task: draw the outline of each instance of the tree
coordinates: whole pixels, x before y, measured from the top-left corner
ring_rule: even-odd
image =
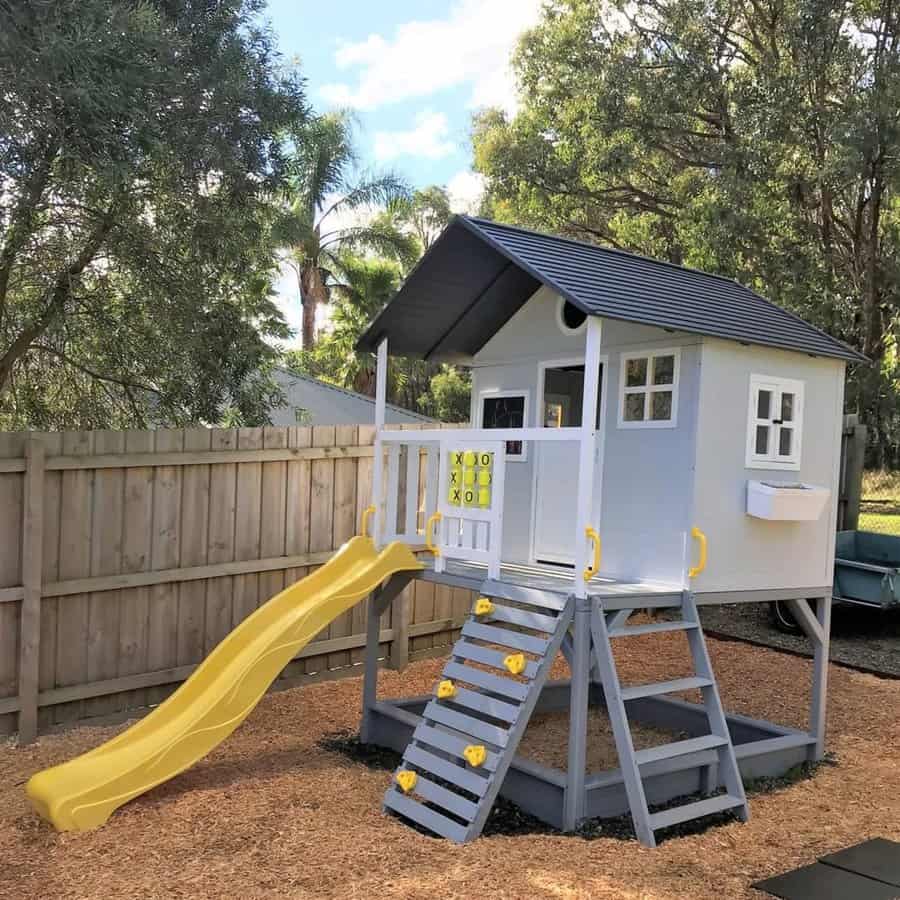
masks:
[[[344,113],[330,113],[314,119],[303,132],[294,160],[296,171],[292,184],[291,200],[278,221],[276,232],[297,275],[302,305],[302,341],[304,349],[311,350],[316,344],[316,315],[318,307],[329,301],[329,279],[341,253],[368,249],[387,257],[407,261],[416,257],[416,249],[410,237],[397,228],[391,220],[378,217],[367,223],[366,219],[376,207],[406,200],[409,191],[404,181],[394,173],[363,175],[358,181],[351,180],[356,163],[351,120]],[[358,224],[342,224],[338,217],[342,215],[359,215]]]
[[[895,446],[900,428],[897,306],[900,281],[900,141],[900,10],[888,0],[684,0],[599,3],[594,0],[562,0],[546,8],[541,23],[523,39],[515,58],[523,103],[514,119],[492,110],[478,117],[474,131],[476,167],[488,178],[488,201],[493,215],[731,275],[864,351],[876,365],[856,367],[848,389],[848,406],[861,410],[876,437],[878,461]]]
[[[420,255],[428,250],[435,239],[449,222],[453,215],[449,195],[446,188],[438,185],[431,185],[414,192],[411,197],[401,199],[390,206],[382,215],[387,222],[411,232],[417,240],[421,249]]]
[[[399,264],[390,260],[359,257],[345,253],[336,257],[331,273],[332,316],[329,330],[322,334],[312,350],[291,351],[286,354],[286,366],[370,396],[375,394],[376,361],[373,354],[357,352],[355,345],[372,320],[398,289],[402,273]],[[455,368],[417,360],[389,357],[387,394],[390,402],[447,421],[467,421],[469,412],[470,377]]]
[[[265,371],[276,356],[263,339],[287,333],[272,301],[271,200],[285,185],[290,163],[281,150],[283,136],[297,134],[308,117],[299,76],[283,70],[271,34],[257,23],[264,0],[59,0],[53,3],[0,2],[0,424],[4,427],[106,427],[219,420],[226,409],[243,422],[263,422],[275,390]]]

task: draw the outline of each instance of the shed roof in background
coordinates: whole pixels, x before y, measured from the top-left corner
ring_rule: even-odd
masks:
[[[451,359],[475,355],[543,283],[590,315],[851,361],[866,360],[859,352],[731,279],[621,251],[470,217],[456,216],[359,340],[359,349],[374,350],[381,338],[387,335],[391,354],[436,359]]]
[[[305,374],[285,369],[277,369],[274,374],[275,379],[285,394],[286,400],[284,405],[271,411],[270,416],[273,425],[290,425],[303,424],[318,425],[375,424],[375,402],[373,398],[334,385]],[[436,420],[422,414],[391,404],[386,404],[386,421],[390,424],[429,424]],[[304,422],[298,422],[297,410],[303,410]]]

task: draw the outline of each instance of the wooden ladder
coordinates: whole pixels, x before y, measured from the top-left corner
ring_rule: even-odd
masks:
[[[485,615],[470,614],[440,678],[453,683],[453,697],[434,697],[427,704],[384,799],[384,808],[441,836],[462,844],[480,835],[573,617],[573,602],[552,594],[531,590],[513,591],[505,598],[493,597],[493,609]],[[525,665],[518,678],[510,678],[506,658],[522,655]],[[466,755],[472,746],[484,749],[483,761],[473,766]],[[403,777],[414,782],[405,791],[401,786]]]
[[[684,592],[681,607],[683,619],[632,626],[623,623],[633,610],[623,611],[623,615],[614,614],[608,621],[602,612],[592,617],[591,625],[595,662],[599,671],[635,831],[640,842],[647,847],[656,847],[655,831],[726,810],[734,810],[742,822],[750,818],[747,802],[728,727],[711,664],[695,601],[691,592]],[[629,701],[681,691],[700,688],[709,725],[709,734],[637,751],[633,746],[626,705]],[[685,632],[694,664],[694,677],[623,687],[620,682],[611,647],[611,639],[661,632]],[[683,770],[698,766],[697,756],[711,750],[718,752],[717,780],[704,786],[709,795],[720,781],[726,792],[654,813],[649,812],[641,771],[649,764],[664,760],[673,760]]]

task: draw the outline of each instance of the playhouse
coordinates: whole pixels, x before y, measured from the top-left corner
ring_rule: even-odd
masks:
[[[485,598],[464,628],[436,697],[388,703],[374,698],[374,660],[369,660],[363,738],[405,752],[398,783],[385,796],[386,807],[443,836],[465,841],[478,833],[498,792],[555,826],[571,831],[582,818],[631,812],[639,839],[651,846],[659,828],[725,809],[748,815],[740,778],[779,773],[823,753],[827,653],[845,365],[863,358],[850,348],[731,280],[613,250],[461,216],[452,222],[361,339],[360,347],[378,352],[379,385],[376,454],[386,457],[385,475],[375,467],[375,542],[426,540],[433,553],[416,577],[473,588]],[[700,604],[788,601],[816,648],[808,733],[724,713],[696,611]],[[473,367],[471,427],[458,431],[403,432],[384,428],[382,413],[387,353],[460,363]],[[619,683],[610,642],[648,631],[681,631],[687,635],[696,677],[627,687]],[[551,770],[514,754],[532,711],[567,707],[571,713],[567,771]],[[606,704],[621,766],[613,773],[585,772],[585,723],[588,704]],[[662,725],[691,737],[650,750],[633,750],[629,722]],[[676,609],[674,618],[629,628],[625,621],[636,608]],[[571,663],[571,684],[544,683],[550,663],[560,649]],[[704,798],[651,815],[647,806],[694,793]],[[487,746],[488,760],[476,768],[464,760],[470,746]],[[703,703],[693,705],[668,695],[699,688]]]
[[[638,838],[649,847],[665,827],[727,810],[745,820],[749,814],[742,779],[780,773],[824,753],[827,656],[845,365],[863,359],[855,351],[731,280],[624,253],[472,218],[456,217],[360,339],[360,348],[377,353],[376,435],[371,505],[356,536],[315,573],[287,588],[237,626],[172,697],[109,744],[33,777],[26,788],[37,810],[61,829],[84,829],[101,825],[116,807],[190,766],[235,729],[294,655],[334,618],[368,596],[369,610],[363,689],[362,739],[404,753],[384,800],[385,809],[438,835],[460,843],[478,837],[498,794],[560,829],[571,831],[585,818],[631,814]],[[772,602],[787,602],[816,649],[808,731],[727,713],[722,707],[697,608],[705,604]],[[379,701],[376,690],[381,613],[413,577],[474,590],[478,597],[431,696]],[[409,429],[385,426],[388,354],[464,363],[474,374],[469,427]],[[612,644],[650,631],[686,640],[694,675],[661,682],[622,684]],[[568,766],[557,770],[516,754],[533,712],[569,710]],[[586,771],[587,721],[590,706],[605,706],[621,765],[611,772]],[[677,733],[678,740],[636,751],[630,729],[645,724]],[[571,680],[552,683],[548,674],[559,652],[570,662]],[[650,623],[627,624],[635,609],[667,611]]]

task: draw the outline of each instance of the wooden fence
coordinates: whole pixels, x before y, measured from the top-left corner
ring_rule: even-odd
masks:
[[[18,731],[23,742],[49,726],[156,704],[166,697],[231,629],[271,596],[320,565],[357,530],[361,511],[370,503],[374,429],[369,426],[318,426],[0,435],[0,734]],[[383,616],[381,635],[383,654],[390,665],[401,668],[407,660],[442,653],[455,639],[472,599],[468,592],[414,581]],[[282,674],[282,682],[295,683],[359,672],[366,632],[366,603],[339,618],[301,652]]]

